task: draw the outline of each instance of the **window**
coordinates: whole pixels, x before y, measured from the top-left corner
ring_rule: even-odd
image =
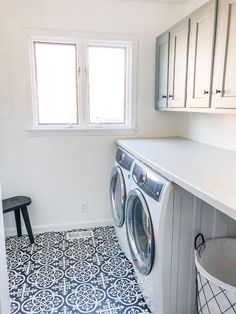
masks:
[[[89,82],[88,84],[89,88],[89,122],[93,124],[96,123],[125,123],[126,89],[126,48],[120,47],[116,48],[114,47],[110,47],[88,46]]]
[[[35,68],[36,77],[35,78],[37,90],[37,108],[38,124],[70,124],[78,122],[77,115],[77,91],[76,62],[76,46],[68,44],[56,44],[52,43],[34,42]]]
[[[135,99],[134,68],[134,40],[95,40],[77,38],[72,40],[65,39],[45,38],[40,39],[31,38],[31,53],[33,101],[33,108],[34,116],[33,127],[41,129],[73,128],[78,129],[126,129],[134,127],[134,103]]]

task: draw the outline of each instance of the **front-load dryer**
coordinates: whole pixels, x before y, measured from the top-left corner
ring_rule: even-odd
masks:
[[[116,154],[115,160],[115,164],[113,168],[111,173],[110,186],[110,195],[112,214],[117,236],[121,247],[128,259],[132,259],[130,255],[126,233],[125,217],[126,219],[125,210],[125,205],[127,196],[130,190],[131,176],[131,169],[134,159],[131,155],[124,150],[118,147]]]
[[[126,218],[127,238],[133,263],[138,281],[143,295],[152,313],[159,314],[170,314],[169,310],[170,300],[171,270],[172,236],[173,204],[173,187],[171,183],[142,163],[135,161],[132,172],[131,189],[128,195],[126,205]]]

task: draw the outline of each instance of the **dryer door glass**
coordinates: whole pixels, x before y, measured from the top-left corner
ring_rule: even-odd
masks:
[[[130,249],[134,264],[141,273],[145,275],[149,274],[152,268],[154,257],[154,236],[151,218],[147,204],[142,193],[137,189],[130,191],[128,196],[126,209],[127,213],[127,235]]]
[[[114,167],[111,174],[110,189],[110,193],[112,212],[114,222],[117,227],[121,227],[124,223],[125,215],[125,208],[126,194],[124,176],[123,178],[122,170],[118,167]]]

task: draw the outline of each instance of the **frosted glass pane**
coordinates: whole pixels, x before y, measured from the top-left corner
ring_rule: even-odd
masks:
[[[125,123],[125,77],[126,69],[125,71],[126,49],[124,48],[102,47],[92,47],[94,46],[88,48],[89,65],[89,87],[90,123]]]
[[[35,55],[36,69],[37,91],[38,117],[38,124],[58,124],[77,123],[77,98],[76,75],[76,45],[70,44],[35,43]]]

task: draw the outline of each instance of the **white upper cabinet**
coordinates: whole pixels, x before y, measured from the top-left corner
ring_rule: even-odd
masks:
[[[213,81],[212,102],[212,107],[217,108],[236,108],[236,0],[219,0],[219,8],[217,33],[216,42],[214,73]]]
[[[166,108],[168,103],[168,79],[169,57],[169,32],[168,32],[157,38],[156,49],[156,66],[157,64],[156,71],[156,108]]]
[[[187,107],[196,108],[206,108],[210,107],[211,92],[212,80],[213,60],[215,37],[216,17],[217,1],[210,1],[208,5],[199,10],[191,16],[189,51],[188,76],[187,97]]]
[[[186,94],[187,72],[188,50],[189,35],[190,25],[190,21],[191,20],[187,19],[170,30],[170,44],[169,67],[169,73],[168,96],[168,107],[177,108],[185,107],[186,99]]]

